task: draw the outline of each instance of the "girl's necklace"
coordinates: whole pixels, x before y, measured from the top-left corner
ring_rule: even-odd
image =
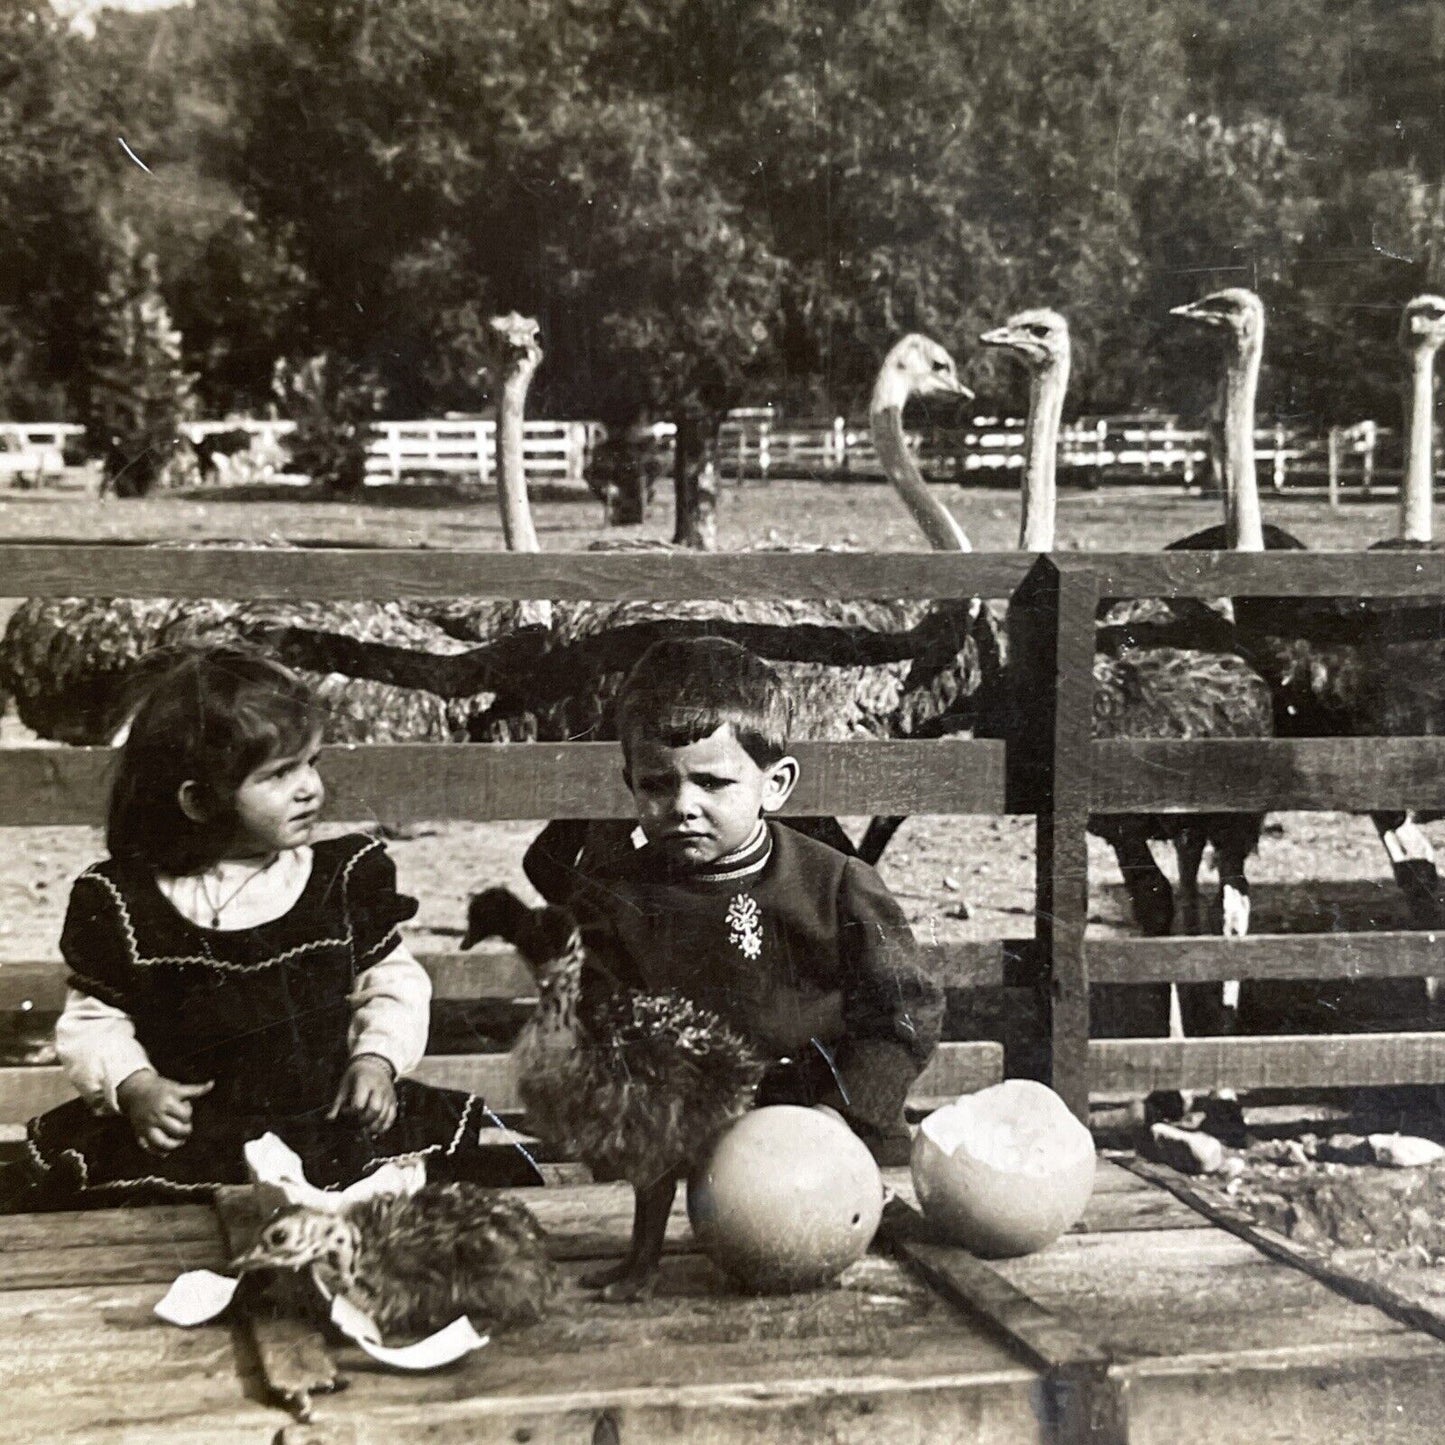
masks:
[[[223,899],[220,895],[220,885],[218,877],[217,900],[213,903],[207,885],[207,877],[204,873],[198,877],[202,899],[211,914],[210,926],[213,930],[219,928],[221,915],[225,907],[232,903],[245,888],[277,861],[279,854],[273,856],[255,868]]]

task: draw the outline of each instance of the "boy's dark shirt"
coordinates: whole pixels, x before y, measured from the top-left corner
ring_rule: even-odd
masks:
[[[651,991],[675,990],[727,1018],[774,1065],[759,1090],[759,1102],[831,1103],[875,1149],[884,1138],[907,1142],[901,1113],[907,1092],[939,1040],[943,1006],[942,990],[927,973],[900,907],[871,866],[770,821],[758,846],[720,871],[677,871],[652,846],[607,859],[594,875],[580,882],[570,901],[591,952],[625,984]]]

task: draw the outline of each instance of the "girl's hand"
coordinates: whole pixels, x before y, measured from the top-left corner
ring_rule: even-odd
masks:
[[[192,1133],[192,1100],[209,1092],[214,1086],[214,1080],[199,1084],[185,1084],[165,1078],[152,1069],[140,1069],[128,1076],[116,1089],[117,1103],[128,1120],[141,1147],[150,1152],[169,1153],[185,1143]]]
[[[371,1135],[380,1135],[392,1126],[397,1115],[397,1102],[392,1068],[388,1062],[377,1054],[362,1054],[353,1059],[347,1068],[327,1117],[334,1120],[343,1112],[355,1117]]]

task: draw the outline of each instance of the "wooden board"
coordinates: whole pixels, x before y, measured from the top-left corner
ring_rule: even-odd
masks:
[[[998,1043],[984,1041],[940,1045],[910,1094],[910,1102],[920,1107],[998,1082],[1003,1077],[1003,1049]],[[415,1077],[431,1084],[478,1093],[497,1114],[510,1114],[520,1109],[513,1062],[509,1053],[484,1054],[427,1055],[413,1072]],[[74,1096],[61,1068],[53,1066],[19,1066],[0,1068],[0,1122],[21,1122]]]
[[[937,1244],[928,1258],[934,1284],[878,1253],[853,1266],[837,1289],[762,1299],[741,1296],[695,1251],[678,1200],[655,1299],[633,1306],[607,1306],[576,1282],[580,1272],[624,1251],[631,1220],[628,1190],[614,1185],[518,1191],[546,1227],[566,1279],[558,1306],[540,1325],[498,1338],[453,1368],[421,1377],[386,1372],[356,1351],[303,1329],[267,1342],[238,1327],[175,1331],[149,1315],[162,1285],[80,1280],[108,1240],[120,1249],[160,1248],[173,1236],[200,1237],[195,1206],[0,1220],[7,1259],[52,1260],[52,1283],[20,1287],[0,1268],[0,1440],[208,1441],[226,1445],[380,1445],[424,1436],[434,1445],[493,1440],[555,1445],[613,1441],[644,1445],[730,1445],[745,1441],[930,1442],[1170,1445],[1206,1438],[1214,1445],[1330,1439],[1336,1445],[1421,1445],[1436,1438],[1445,1346],[1261,1254],[1154,1184],[1101,1159],[1094,1197],[1079,1229],[1033,1257],[983,1264]],[[302,1427],[268,1400],[257,1354],[268,1351],[273,1373],[310,1358],[313,1374],[339,1369],[349,1388],[314,1398],[314,1420]],[[908,1171],[887,1170],[887,1187],[907,1199]],[[1149,1229],[1161,1202],[1187,1218]]]
[[[1425,976],[1445,970],[1445,934],[1391,931],[1341,934],[1255,934],[1244,937],[1192,937],[1089,939],[1087,946],[1090,976],[1094,982],[1205,982],[1226,979],[1305,979]]]
[[[1426,1033],[1383,1033],[1367,1035],[1268,1036],[1229,1038],[1094,1040],[1089,1043],[1090,1090],[1097,1096],[1141,1096],[1158,1090],[1177,1089],[1207,1092],[1226,1087],[1236,1089],[1315,1087],[1326,1081],[1332,1088],[1400,1084],[1429,1084],[1445,1082],[1445,1035]]]
[[[1003,597],[1010,595],[1036,560],[1030,553],[925,553],[701,554],[553,553],[526,555],[489,551],[365,548],[226,549],[139,545],[113,541],[103,544],[3,543],[6,585],[13,595],[279,597],[360,599],[441,597],[672,600],[688,598]],[[1103,596],[1148,597],[1243,595],[1318,596],[1445,596],[1445,561],[1438,553],[1329,552],[1325,553],[1126,553],[1056,554],[1051,560],[1061,571],[1094,573]]]
[[[1048,1307],[1086,1318],[1099,1341],[1121,1360],[1299,1346],[1341,1346],[1401,1333],[1403,1328],[1374,1309],[1347,1301],[1298,1270],[1267,1260],[1247,1243],[1220,1231],[1198,1229],[1099,1234],[1068,1234],[1042,1253],[995,1263],[1001,1276]]]
[[[1032,1395],[1036,1374],[957,1315],[948,1304],[890,1260],[872,1256],[851,1269],[837,1290],[759,1299],[742,1297],[684,1241],[665,1256],[655,1297],[631,1307],[606,1306],[575,1282],[584,1264],[564,1263],[565,1288],[552,1315],[537,1326],[506,1336],[442,1375],[406,1379],[377,1371],[350,1349],[337,1351],[351,1386],[317,1406],[317,1422],[340,1425],[361,1445],[404,1438],[423,1424],[430,1442],[523,1439],[535,1442],[606,1440],[645,1442],[839,1441],[963,1439],[1009,1445],[1039,1437]],[[582,1249],[621,1256],[631,1216],[592,1208],[599,1197],[617,1191],[592,1188],[524,1194],[568,1261],[579,1251],[566,1235],[581,1220],[592,1242]]]
[[[1018,553],[808,553],[575,553],[511,554],[493,551],[321,547],[234,549],[134,545],[114,541],[103,544],[0,544],[7,595],[349,599],[370,600],[448,597],[648,600],[870,597],[912,599],[1009,595],[1034,559]]]
[[[531,971],[510,946],[486,942],[467,952],[417,951],[417,957],[432,979],[435,1000],[522,999],[535,996],[535,982]],[[1035,948],[1032,940],[980,940],[948,943],[920,942],[920,948],[933,976],[949,991],[1001,986],[1005,977],[1031,970]],[[0,961],[0,1011],[29,1010],[58,1011],[64,1003],[66,970],[61,959]],[[1389,935],[1410,938],[1416,935]]]
[[[622,782],[620,750],[611,743],[534,744],[386,744],[323,748],[320,767],[328,786],[329,819],[396,824],[441,818],[483,821],[564,817],[622,818],[635,816],[632,801]],[[789,808],[796,815],[930,814],[994,814],[1004,811],[1004,744],[992,740],[942,739],[930,741],[860,741],[796,744],[802,776]],[[114,756],[108,748],[0,748],[0,826],[100,825]]]
[[[1439,808],[1445,805],[1445,738],[1432,737],[1290,739],[1197,739],[1186,741],[1104,741],[1093,743],[1091,809],[1097,813],[1244,811],[1285,810],[1295,811]]]
[[[188,1332],[160,1323],[151,1312],[166,1287],[159,1283],[68,1284],[51,1288],[18,1287],[5,1272],[0,1287],[0,1385],[5,1405],[0,1414],[0,1441],[26,1445],[62,1440],[167,1445],[201,1441],[223,1445],[261,1445],[271,1439],[282,1416],[258,1400],[259,1380],[228,1325],[206,1326]],[[67,1216],[46,1216],[53,1226],[52,1252],[65,1255]]]
[[[1280,596],[1284,597],[1445,596],[1445,556],[1437,552],[1350,552],[1279,552],[1257,553],[1215,552],[1055,554],[1050,558],[1062,573],[1087,572],[1095,575],[1104,597],[1155,597]]]

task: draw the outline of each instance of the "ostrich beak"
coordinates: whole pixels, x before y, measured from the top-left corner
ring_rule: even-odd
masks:
[[[975,399],[975,394],[973,390],[964,384],[956,376],[948,379],[944,389],[952,394],[956,394],[965,401],[971,401]]]
[[[991,330],[982,334],[979,339],[982,344],[992,346],[1011,346],[1016,344],[1017,339],[1013,331],[1008,326],[1003,326]]]
[[[1169,316],[1213,326],[1219,325],[1222,319],[1217,313],[1206,307],[1200,302],[1191,302],[1170,309]]]

